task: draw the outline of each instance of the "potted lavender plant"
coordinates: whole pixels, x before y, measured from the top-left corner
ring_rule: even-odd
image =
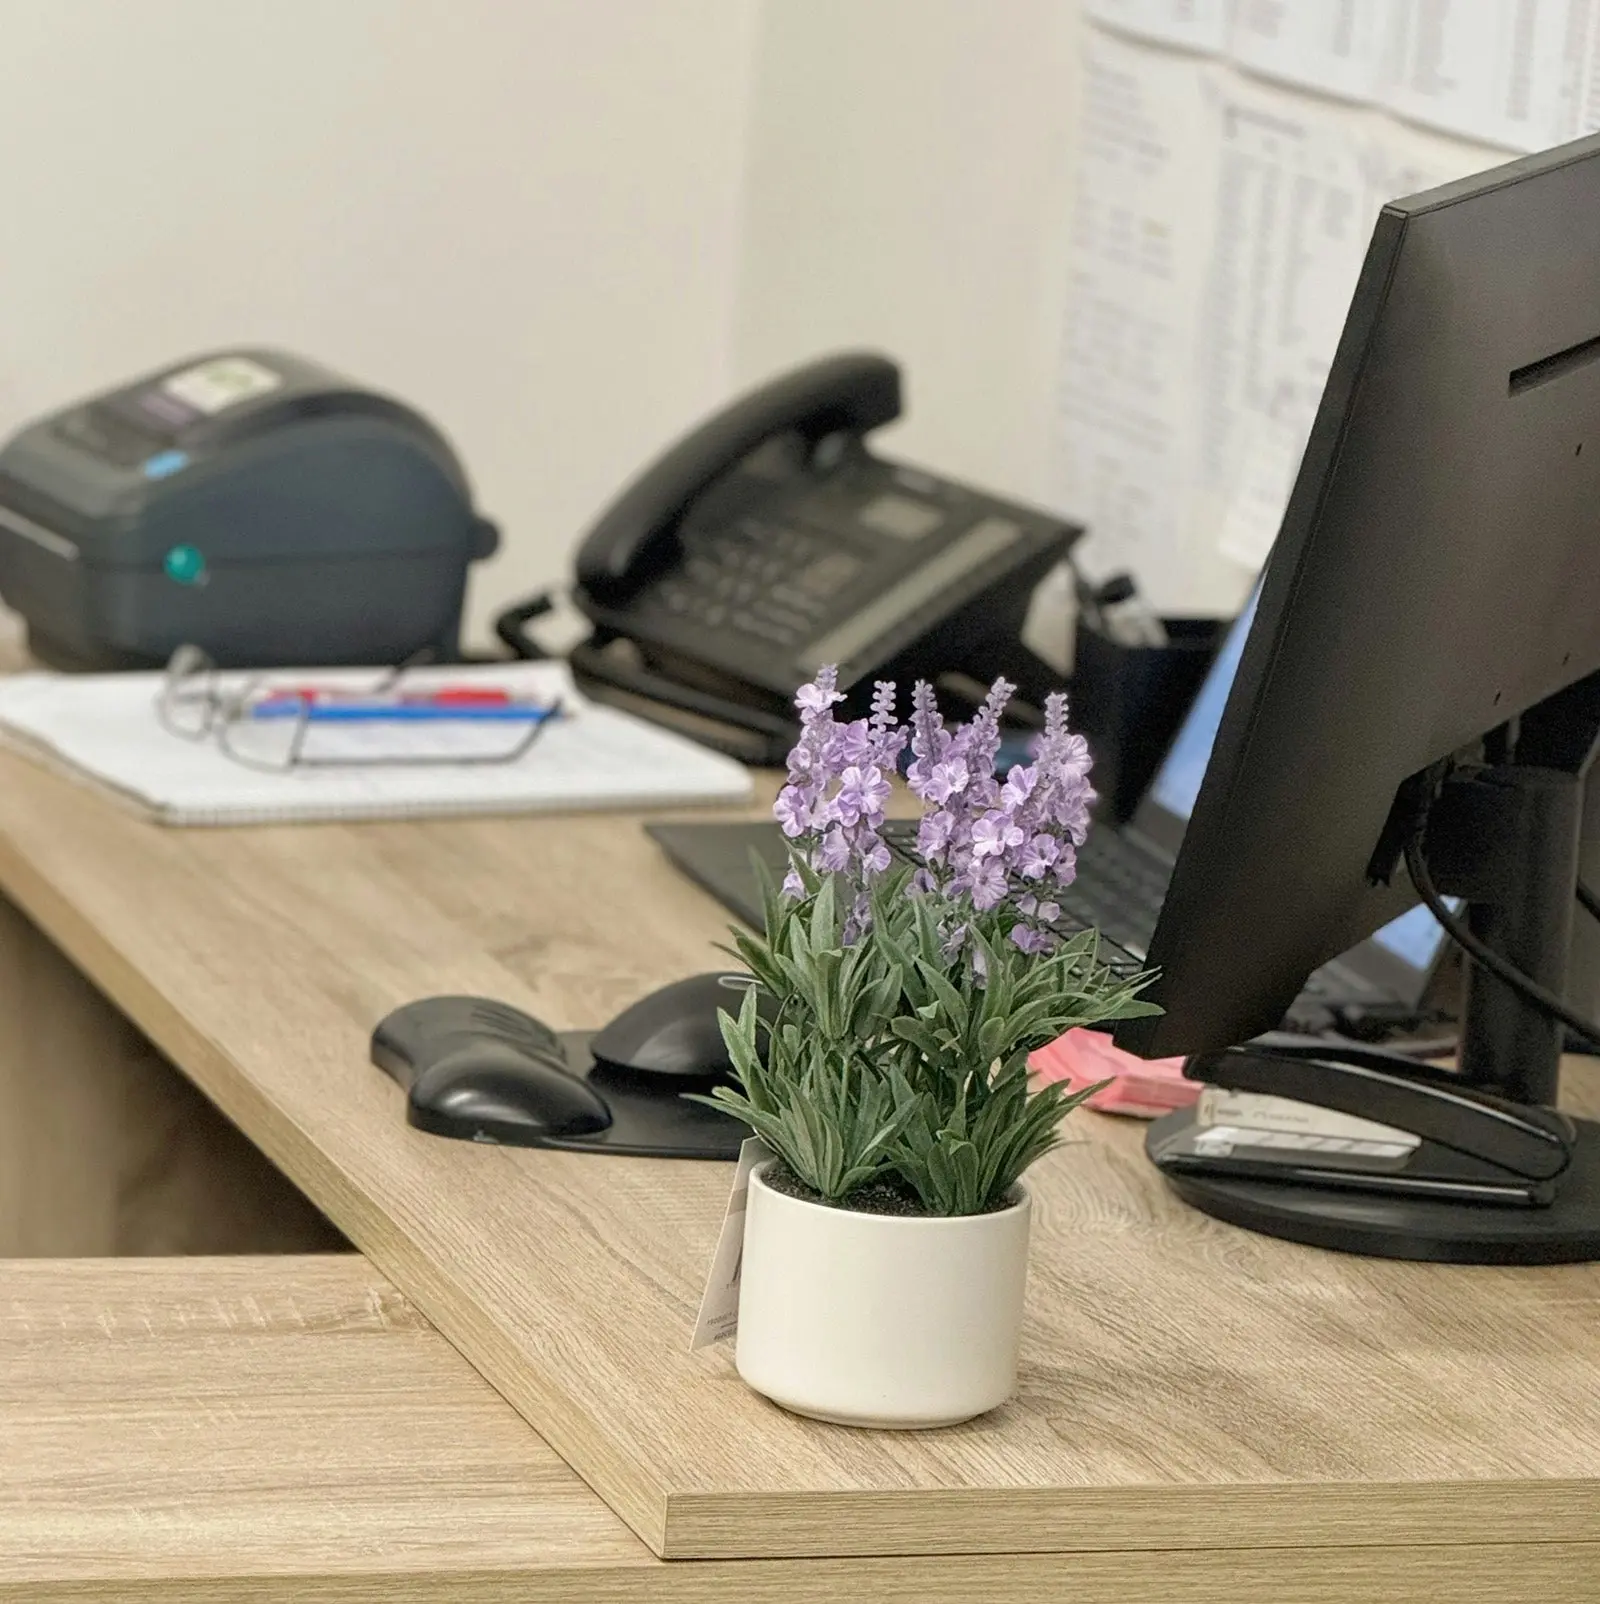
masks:
[[[1022,1174],[1057,1143],[1061,1120],[1089,1094],[1030,1082],[1027,1055],[1069,1028],[1155,1011],[1099,962],[1092,933],[1065,941],[1052,932],[1052,889],[1071,883],[1092,800],[1086,743],[1067,729],[1065,697],[1050,697],[1034,760],[995,778],[1001,716],[1013,688],[998,681],[971,724],[947,727],[928,685],[917,684],[909,726],[898,721],[894,686],[878,685],[869,719],[838,722],[835,671],[826,668],[796,696],[803,726],[774,812],[791,843],[791,866],[781,888],[767,885],[764,935],[736,935],[737,951],[756,980],[737,1017],[722,1016],[738,1084],[712,1098],[748,1122],[775,1156],[752,1173],[746,1216],[736,1363],[747,1384],[790,1410],[846,1424],[915,1428],[953,1423],[996,1407],[1014,1391],[1031,1214]],[[897,862],[881,835],[895,767],[909,742],[908,784],[924,805],[914,862]],[[778,1003],[770,1028],[756,1009],[760,990]]]

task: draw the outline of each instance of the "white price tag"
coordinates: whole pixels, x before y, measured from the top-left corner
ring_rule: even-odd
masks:
[[[755,1167],[773,1155],[759,1138],[750,1137],[742,1145],[725,1217],[700,1307],[691,1344],[692,1352],[734,1335],[737,1329],[740,1280],[749,1177]]]

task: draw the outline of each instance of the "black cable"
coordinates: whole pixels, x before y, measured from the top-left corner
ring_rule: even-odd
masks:
[[[1423,829],[1419,827],[1405,844],[1405,861],[1414,888],[1448,936],[1471,958],[1537,1008],[1562,1023],[1595,1047],[1600,1048],[1600,1026],[1572,1010],[1561,998],[1526,975],[1481,940],[1446,902],[1431,877],[1423,852]]]
[[[1576,884],[1576,893],[1578,901],[1587,912],[1593,917],[1600,921],[1600,896],[1580,877]]]
[[[554,600],[549,591],[535,595],[523,603],[506,609],[494,619],[493,628],[496,635],[516,658],[524,660],[548,660],[550,654],[529,635],[526,627],[528,623],[551,612],[554,607]]]

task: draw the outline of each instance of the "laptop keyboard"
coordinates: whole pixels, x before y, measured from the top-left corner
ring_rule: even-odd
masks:
[[[1115,941],[1142,957],[1148,950],[1169,884],[1170,871],[1165,863],[1131,837],[1105,830],[1093,832],[1078,853],[1078,878],[1060,893],[1058,901]]]

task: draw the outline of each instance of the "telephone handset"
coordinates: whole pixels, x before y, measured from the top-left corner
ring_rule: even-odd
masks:
[[[589,596],[616,601],[663,572],[682,551],[675,526],[698,497],[735,465],[775,436],[794,434],[811,450],[830,435],[860,435],[896,419],[902,410],[898,367],[883,357],[862,353],[828,357],[773,380],[712,417],[674,445],[621,493],[586,537],[576,559],[578,584]]]
[[[731,404],[682,439],[630,484],[600,518],[579,549],[574,601],[594,627],[593,637],[570,655],[584,689],[678,726],[749,761],[778,761],[793,739],[792,693],[824,663],[838,664],[841,687],[858,707],[876,678],[960,676],[984,682],[1003,672],[1036,697],[1052,684],[1049,672],[1019,641],[1033,587],[1063,557],[1080,531],[1052,515],[872,455],[862,436],[900,415],[900,373],[892,360],[866,352],[826,357],[774,379]]]

